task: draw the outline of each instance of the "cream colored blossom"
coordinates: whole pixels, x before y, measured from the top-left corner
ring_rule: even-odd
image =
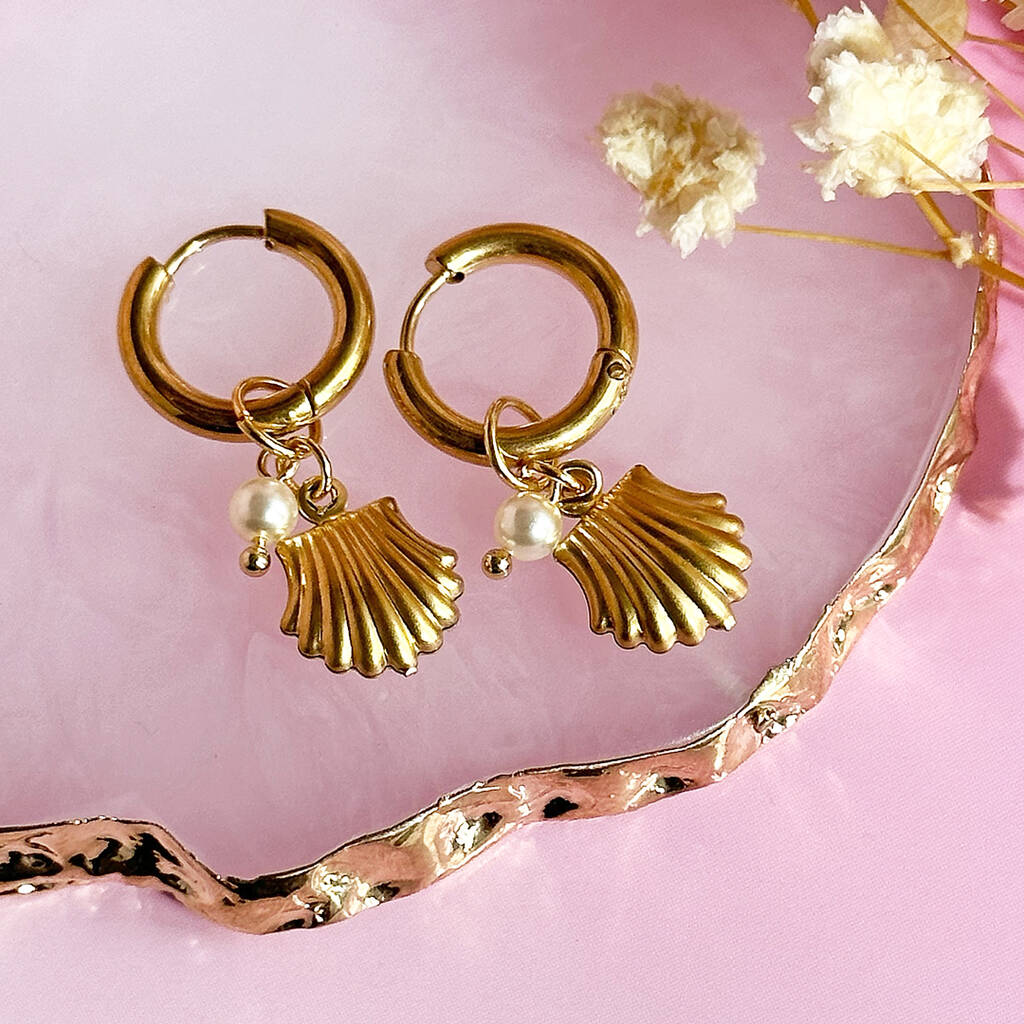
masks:
[[[806,59],[808,80],[813,84],[818,84],[827,72],[827,62],[837,57],[842,53],[849,53],[862,62],[882,61],[895,57],[895,48],[882,26],[863,2],[859,13],[846,7],[822,20],[816,31]]]
[[[724,245],[731,241],[737,216],[756,202],[756,170],[765,160],[760,140],[745,128],[737,115],[700,99],[687,96],[678,86],[658,85],[651,94],[631,93],[612,100],[598,127],[608,165],[641,193],[643,217],[637,233],[641,235],[655,228],[676,246],[684,258],[693,252],[702,238],[714,238]]]
[[[827,157],[807,168],[816,176],[826,200],[834,199],[839,186],[845,184],[868,196],[884,197],[896,192],[952,190],[954,186],[937,183],[935,171],[899,142],[902,138],[952,177],[962,181],[979,181],[992,127],[985,116],[988,100],[984,87],[951,60],[932,60],[921,49],[899,56],[890,42],[888,55],[879,34],[884,32],[871,11],[865,5],[859,14],[846,8],[820,24],[808,56],[808,75],[812,85],[809,95],[816,108],[813,117],[793,125],[797,135],[809,148]]]
[[[948,51],[940,45],[894,0],[889,0],[882,19],[882,25],[898,54],[908,54],[914,50],[922,50],[935,60],[948,57]],[[956,48],[963,42],[966,34],[968,17],[967,0],[906,0],[910,7],[951,47]]]

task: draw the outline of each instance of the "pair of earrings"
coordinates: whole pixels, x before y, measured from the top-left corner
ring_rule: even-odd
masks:
[[[607,492],[593,462],[563,458],[601,429],[625,397],[637,356],[636,314],[619,274],[594,250],[569,234],[533,224],[500,224],[467,231],[436,247],[426,260],[431,276],[413,299],[403,322],[399,347],[385,355],[385,378],[398,411],[425,440],[456,458],[493,467],[516,493],[500,506],[494,523],[499,547],[484,555],[483,569],[491,577],[507,576],[514,559],[532,560],[551,554],[576,577],[588,601],[593,632],[611,632],[620,646],[666,651],[676,643],[698,644],[708,628],[732,628],[731,603],[745,596],[750,553],[741,542],[743,522],[727,512],[723,495],[691,493],[672,488],[638,465]],[[117,323],[122,359],[135,386],[157,411],[188,431],[223,440],[250,440],[259,446],[258,476],[239,487],[229,503],[231,522],[248,543],[240,564],[249,575],[263,575],[275,552],[286,573],[289,595],[280,628],[297,638],[301,654],[323,658],[329,669],[375,676],[388,667],[410,675],[421,654],[441,647],[443,631],[456,623],[463,582],[455,570],[457,553],[420,535],[402,516],[394,499],[388,496],[352,511],[321,442],[321,417],[340,400],[364,368],[372,342],[374,312],[368,283],[353,255],[322,227],[288,212],[267,210],[264,226],[221,226],[187,240],[164,264],[148,258],[130,275]],[[488,264],[512,261],[534,262],[562,274],[585,295],[597,319],[599,342],[584,384],[566,408],[546,418],[515,397],[497,397],[480,423],[449,408],[432,389],[413,343],[418,320],[430,296]],[[295,384],[262,376],[239,382],[229,401],[194,389],[172,369],[162,352],[156,329],[159,306],[185,260],[218,240],[260,238],[267,248],[293,256],[319,277],[330,297],[336,322],[326,352],[314,368]],[[504,411],[517,411],[525,423],[501,426]],[[563,515],[579,520],[563,538]],[[311,528],[291,535],[300,515]],[[300,480],[299,469],[311,463],[311,471]]]

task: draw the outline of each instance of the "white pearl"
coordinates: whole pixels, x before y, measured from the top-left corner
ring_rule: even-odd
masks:
[[[271,544],[281,540],[291,532],[298,518],[298,505],[295,495],[287,485],[276,479],[257,477],[241,485],[232,495],[229,505],[229,517],[233,527],[244,539],[251,540],[263,535]]]
[[[510,497],[499,506],[494,520],[494,533],[499,544],[506,549],[518,560],[527,561],[537,560],[550,554],[562,538],[562,516],[556,505],[542,496],[527,491]]]

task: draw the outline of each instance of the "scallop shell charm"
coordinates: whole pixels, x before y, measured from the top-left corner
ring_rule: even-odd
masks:
[[[297,636],[299,652],[308,657],[321,657],[332,671],[341,672],[353,668],[364,676],[374,677],[389,667],[409,676],[416,670],[419,653],[436,651],[441,645],[443,631],[455,624],[459,616],[455,601],[462,592],[464,582],[455,571],[456,553],[425,538],[406,522],[392,497],[384,497],[359,509],[331,514],[307,531],[280,541],[275,547],[288,579],[289,597],[280,627],[284,633]]]
[[[751,563],[750,551],[741,543],[743,521],[725,511],[726,499],[720,494],[691,493],[668,486],[639,464],[596,502],[556,547],[553,556],[573,574],[587,597],[594,633],[611,632],[619,646],[631,649],[643,643],[660,654],[678,643],[692,646],[701,642],[709,626],[728,630],[735,624],[730,605],[747,594],[747,585],[742,573]]]

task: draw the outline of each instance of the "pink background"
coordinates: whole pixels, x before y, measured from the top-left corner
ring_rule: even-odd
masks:
[[[786,123],[805,110],[800,59],[808,28],[779,3],[694,3],[356,4],[284,14],[274,6],[8,6],[0,15],[0,182],[6,231],[0,307],[7,356],[0,400],[12,443],[0,455],[9,486],[0,521],[12,541],[2,654],[0,821],[11,825],[98,812],[152,818],[170,827],[216,870],[242,874],[295,865],[481,776],[526,765],[624,754],[674,741],[733,709],[766,669],[796,649],[824,602],[883,536],[927,454],[965,353],[973,281],[944,266],[743,236],[724,252],[709,244],[684,264],[657,239],[635,240],[636,200],[601,164],[589,134],[610,94],[666,79],[742,110],[770,152],[752,221],[931,243],[909,201],[820,203]],[[1019,510],[1021,301],[1005,297],[1000,348],[980,403],[982,441],[931,557],[858,648],[824,707],[726,784],[624,818],[533,829],[433,889],[321,932],[256,938],[221,932],[164,898],[107,885],[0,904],[0,1020],[372,1020],[389,1017],[624,1021],[1004,1020],[1020,1010],[1021,771],[1016,730]],[[431,245],[472,224],[513,218],[552,223],[589,239],[619,267],[638,302],[643,352],[629,402],[587,451],[612,479],[640,459],[673,483],[724,490],[747,523],[756,561],[735,634],[659,658],[589,636],[576,586],[556,565],[523,567],[502,587],[475,571],[502,487],[484,471],[452,462],[418,442],[388,403],[379,370]],[[248,582],[234,568],[238,546],[222,511],[233,486],[252,473],[252,451],[190,437],[157,418],[132,391],[117,361],[112,319],[123,279],[145,254],[164,258],[188,235],[219,222],[257,220],[264,204],[288,208],[326,224],[357,254],[375,290],[379,335],[364,381],[325,423],[326,441],[356,503],[394,492],[414,525],[463,552],[463,622],[413,680],[334,679],[277,633],[283,581]],[[550,409],[575,390],[594,345],[583,302],[537,270],[486,273],[430,308],[420,346],[438,388],[476,414],[496,392],[511,391]],[[187,268],[163,323],[167,352],[189,379],[223,393],[243,374],[304,372],[328,324],[324,300],[302,269],[236,243]],[[1021,177],[1021,161],[994,160],[996,177]]]

